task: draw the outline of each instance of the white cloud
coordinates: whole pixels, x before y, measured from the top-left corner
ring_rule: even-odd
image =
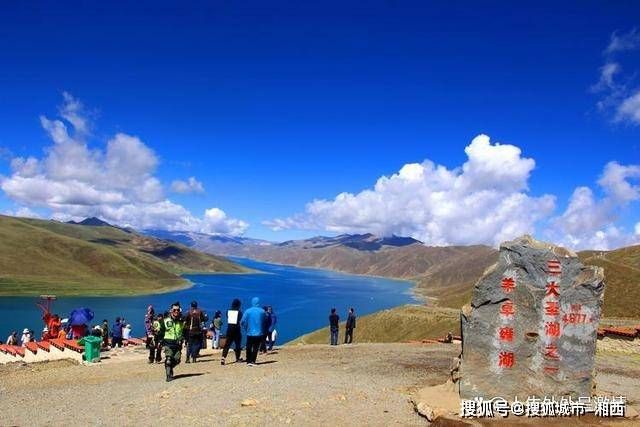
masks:
[[[608,47],[604,50],[605,62],[600,69],[599,81],[591,87],[593,91],[601,94],[601,98],[597,103],[599,110],[611,115],[614,122],[619,123],[626,122],[636,125],[640,124],[640,89],[633,86],[634,74],[624,75],[618,58],[626,52],[640,49],[640,32],[635,28],[626,33],[613,32]]]
[[[89,132],[89,122],[86,117],[86,113],[82,103],[67,92],[63,92],[64,103],[59,108],[59,115],[72,124],[77,134],[81,137],[86,136]]]
[[[204,193],[204,188],[203,184],[194,177],[189,177],[187,181],[178,180],[174,180],[171,185],[171,191],[184,194],[189,193]]]
[[[431,245],[464,244],[486,243],[495,245],[504,240],[526,233],[534,233],[536,221],[548,216],[554,208],[554,197],[547,195],[540,197],[532,197],[526,194],[528,177],[535,166],[533,159],[523,158],[520,149],[512,145],[492,144],[487,135],[478,135],[465,150],[468,160],[460,168],[450,169],[427,160],[420,164],[407,164],[396,174],[379,178],[374,187],[356,194],[341,193],[332,200],[315,200],[307,205],[304,213],[285,218],[264,222],[275,230],[294,228],[311,229],[323,229],[335,232],[371,232],[381,235],[395,234],[412,236]]]
[[[640,124],[640,90],[634,94],[622,100],[617,108],[615,119],[616,122],[627,121],[636,124]]]
[[[640,182],[640,165],[634,165],[624,166],[614,161],[607,164],[601,177],[597,182],[611,198],[615,201],[623,204],[632,201],[640,199],[640,184],[635,185],[628,180],[634,178]]]
[[[264,222],[274,230],[295,229],[325,230],[339,233],[370,232],[380,235],[394,234],[414,237],[430,245],[467,244],[497,244],[525,233],[538,234],[548,240],[577,249],[610,249],[640,242],[640,233],[627,232],[617,221],[627,206],[640,199],[640,187],[632,182],[640,176],[640,165],[622,165],[616,162],[607,163],[598,181],[604,197],[598,198],[588,186],[575,188],[564,213],[551,218],[556,198],[550,194],[537,197],[528,194],[528,180],[535,166],[533,159],[523,157],[520,149],[514,145],[491,144],[488,135],[478,135],[465,150],[468,159],[461,167],[450,169],[427,160],[422,163],[404,165],[396,174],[379,178],[373,188],[364,190],[356,194],[342,193],[330,200],[315,200],[307,204],[304,212],[285,218],[279,218]]]
[[[238,235],[243,234],[248,227],[247,223],[243,221],[231,218],[228,218],[225,212],[218,208],[206,209],[203,221],[200,228],[203,232],[213,234],[223,234]]]
[[[640,222],[638,222],[637,224],[636,222],[635,229],[635,233],[638,238],[640,238]]]
[[[98,216],[113,224],[138,228],[156,228],[236,234],[244,233],[248,226],[245,222],[229,217],[219,208],[208,209],[203,217],[196,217],[184,207],[166,199],[161,182],[155,175],[159,161],[155,152],[135,136],[119,133],[108,140],[104,149],[91,149],[84,138],[88,135],[91,124],[84,114],[82,104],[68,93],[64,93],[64,102],[59,111],[63,120],[40,117],[41,125],[53,142],[52,146],[46,147],[44,157],[12,158],[11,163],[12,173],[11,177],[0,177],[0,187],[10,199],[26,207],[38,207],[50,209],[52,217],[63,220],[78,220],[88,216]],[[195,189],[203,186],[193,178],[187,183]],[[212,217],[209,211],[216,212]]]
[[[640,33],[636,27],[625,33],[620,34],[617,30],[611,35],[609,44],[605,50],[604,54],[610,55],[619,52],[632,50],[637,49],[640,45]]]
[[[598,199],[589,187],[580,187],[575,190],[564,213],[551,221],[552,225],[551,229],[547,231],[547,236],[552,236],[558,242],[577,249],[596,249],[605,250],[633,244],[640,242],[640,235],[627,233],[621,226],[616,224],[621,211],[630,203],[640,199],[640,186],[631,184],[630,179],[640,177],[640,165],[621,165],[616,162],[610,162],[606,165],[598,183],[606,196]]]

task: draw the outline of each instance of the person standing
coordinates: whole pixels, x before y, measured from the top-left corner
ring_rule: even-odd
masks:
[[[23,331],[23,333],[21,339],[21,345],[22,347],[26,347],[26,344],[30,342],[32,338],[32,336],[30,330],[27,328],[26,327]]]
[[[103,346],[105,349],[109,347],[109,327],[108,320],[104,318],[101,328],[102,330]]]
[[[165,361],[166,381],[169,382],[173,380],[174,373],[173,368],[179,364],[181,359],[182,343],[184,340],[184,320],[181,314],[181,308],[179,302],[172,303],[172,305],[168,316],[164,318],[160,324],[159,334],[163,336],[162,345],[165,357]]]
[[[276,333],[275,327],[277,323],[277,316],[273,310],[272,306],[267,306],[267,313],[269,317],[268,327],[267,334],[267,350],[272,351],[274,345],[276,340],[276,336],[277,332]]]
[[[262,307],[265,313],[265,317],[263,329],[264,333],[262,337],[262,340],[259,347],[259,353],[264,354],[268,353],[267,352],[268,331],[271,320],[270,314],[268,310],[268,306],[264,306]]]
[[[10,335],[8,337],[6,343],[8,345],[18,345],[17,331],[12,331]]]
[[[114,348],[123,346],[123,334],[122,336],[124,325],[120,317],[116,317],[115,321],[112,327],[111,333],[112,339],[111,347]]]
[[[192,301],[190,310],[189,311],[185,318],[184,324],[185,328],[185,334],[187,341],[187,351],[185,363],[195,363],[202,343],[203,331],[202,325],[206,322],[206,315],[199,309],[196,301]]]
[[[351,344],[353,340],[353,331],[356,326],[356,316],[353,307],[349,309],[347,320],[345,327],[345,339],[344,344]]]
[[[215,312],[214,318],[212,323],[213,329],[212,327],[213,336],[212,345],[213,349],[219,349],[219,342],[221,333],[222,323],[222,318],[221,313],[219,310]]]
[[[163,320],[162,314],[158,314],[156,318],[153,321],[151,327],[151,338],[147,341],[149,350],[148,363],[154,363],[152,362],[160,363],[162,359],[161,360],[162,342],[163,337],[161,334],[161,324]]]
[[[266,313],[264,309],[260,307],[260,301],[258,297],[253,297],[251,301],[253,306],[245,312],[241,322],[242,330],[246,333],[247,339],[246,352],[247,362],[247,366],[254,366],[256,362],[258,352],[262,341],[266,332]]]
[[[225,365],[226,358],[231,345],[233,344],[235,353],[236,362],[241,361],[241,346],[242,334],[240,324],[243,318],[243,313],[241,310],[241,304],[240,300],[236,298],[232,302],[230,309],[227,312],[227,325],[225,345],[224,344],[221,361],[221,365]]]
[[[330,331],[330,345],[334,346],[338,345],[339,323],[339,316],[336,312],[336,308],[332,308],[331,313],[329,317]]]

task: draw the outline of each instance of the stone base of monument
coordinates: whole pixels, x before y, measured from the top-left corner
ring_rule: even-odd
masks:
[[[459,417],[460,407],[460,398],[458,389],[458,385],[449,380],[444,384],[422,388],[411,397],[416,411],[430,422],[434,422],[437,418],[438,420],[447,419],[459,421],[462,419]]]

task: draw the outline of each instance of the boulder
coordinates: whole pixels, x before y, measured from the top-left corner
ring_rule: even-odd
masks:
[[[471,305],[461,312],[461,323],[463,343],[461,356],[459,389],[461,397],[466,399],[502,397],[510,401],[517,397],[521,400],[528,397],[591,396],[598,324],[600,319],[604,288],[603,268],[583,265],[572,251],[524,236],[516,240],[503,243],[500,248],[499,261],[487,271],[474,287]]]

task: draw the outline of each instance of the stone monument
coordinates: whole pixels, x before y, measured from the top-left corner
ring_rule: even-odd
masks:
[[[488,270],[474,287],[471,305],[464,307],[461,316],[463,343],[458,383],[461,397],[465,399],[502,397],[508,400],[525,399],[529,396],[546,397],[572,396],[576,397],[591,396],[598,327],[604,291],[604,274],[602,268],[582,265],[575,252],[525,236],[502,244],[498,263]]]

